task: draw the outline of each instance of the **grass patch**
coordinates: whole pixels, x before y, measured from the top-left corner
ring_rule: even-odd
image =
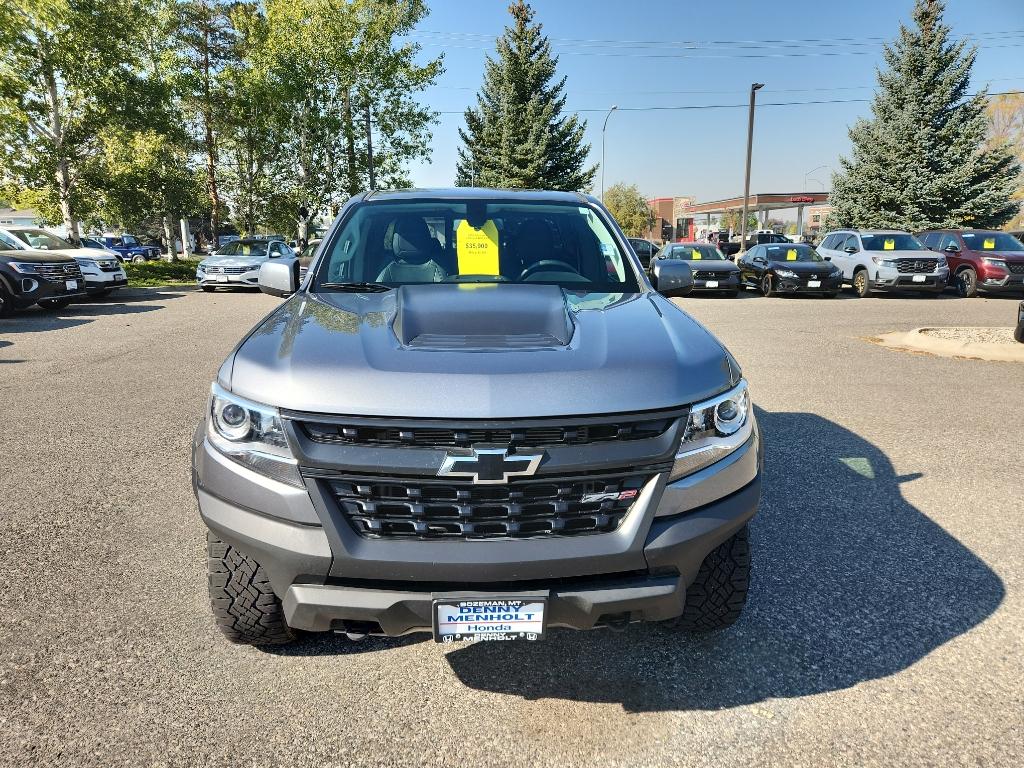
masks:
[[[130,262],[123,265],[131,287],[150,287],[180,284],[195,284],[196,268],[200,260],[180,260],[175,263],[159,260],[140,263],[134,263]]]

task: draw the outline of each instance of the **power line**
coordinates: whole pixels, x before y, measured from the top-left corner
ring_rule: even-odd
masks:
[[[617,111],[643,112],[650,111],[682,111],[716,109],[748,108],[748,104],[744,103],[734,104],[675,105],[661,105],[641,107],[618,107]],[[855,99],[831,99],[779,102],[758,102],[758,108],[763,107],[793,106],[854,103],[869,103],[872,99],[859,98]],[[565,109],[571,113],[604,113],[608,108],[585,108],[583,109]],[[1012,95],[1024,95],[1023,90],[988,93],[989,96]],[[459,115],[464,114],[465,110],[440,111],[435,114],[443,115]],[[966,98],[970,98],[978,94],[968,94]]]

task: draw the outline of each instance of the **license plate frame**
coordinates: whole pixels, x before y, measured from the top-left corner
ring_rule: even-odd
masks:
[[[504,640],[520,640],[533,641],[545,639],[549,602],[547,595],[518,595],[512,596],[488,595],[484,596],[434,596],[431,603],[431,613],[433,636],[436,643],[449,643],[461,641],[474,642]],[[490,620],[467,621],[455,623],[441,620],[442,612],[445,608],[459,608],[459,614],[447,614],[445,618],[456,616],[492,616]],[[495,629],[459,631],[463,626],[467,629],[483,626],[495,627]],[[530,616],[530,619],[499,619],[495,617],[518,616]],[[536,613],[536,606],[540,607],[540,619],[532,619],[532,614]],[[489,611],[477,612],[477,609],[494,608]],[[522,626],[513,628],[512,625],[522,622]]]
[[[77,279],[73,280],[65,280],[65,291],[78,291],[78,280]]]

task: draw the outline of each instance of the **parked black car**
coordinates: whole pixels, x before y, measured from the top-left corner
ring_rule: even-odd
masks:
[[[713,244],[690,242],[666,244],[655,256],[651,263],[651,274],[657,279],[660,269],[660,263],[666,260],[681,260],[687,262],[691,268],[693,281],[692,292],[722,292],[732,296],[737,296],[740,284],[740,269],[722,253],[720,249]]]
[[[57,309],[67,306],[73,299],[85,296],[85,281],[78,263],[71,257],[33,250],[17,249],[12,245],[0,240],[0,317],[8,316],[16,309],[23,309],[37,303],[44,308]]]
[[[842,271],[821,257],[813,247],[803,244],[761,244],[749,249],[739,261],[742,286],[759,289],[763,295],[770,296],[779,293],[807,293],[823,295],[828,298],[835,298],[842,286]]]
[[[642,265],[646,268],[650,268],[651,260],[658,251],[658,247],[653,243],[647,240],[640,238],[628,238],[628,241],[639,258]]]

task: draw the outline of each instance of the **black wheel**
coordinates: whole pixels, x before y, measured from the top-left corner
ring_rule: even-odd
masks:
[[[854,291],[857,297],[862,298],[868,296],[870,289],[870,285],[867,270],[861,269],[854,274],[852,283]]]
[[[729,626],[739,618],[746,601],[750,581],[751,557],[748,526],[744,526],[741,530],[720,545],[704,559],[694,583],[688,587],[683,615],[669,623],[676,629],[700,632],[712,631]]]
[[[48,310],[59,310],[65,308],[71,304],[72,299],[68,298],[63,298],[59,299],[43,299],[38,302],[39,306]]]
[[[0,278],[0,318],[10,316],[14,310],[13,295],[8,288],[4,281]]]
[[[145,256],[141,255],[137,255],[132,258],[132,263],[145,263],[147,260]]]
[[[768,297],[775,295],[772,277],[770,274],[765,274],[762,279],[760,288],[763,296]]]
[[[967,267],[956,274],[956,288],[959,296],[965,298],[974,298],[977,294],[977,275],[974,269]]]
[[[273,592],[266,572],[256,561],[208,533],[208,575],[211,604],[216,624],[232,643],[255,645],[281,645],[295,640],[295,633],[286,623],[281,602]]]
[[[201,289],[205,292],[214,292],[215,288],[211,286],[201,286]]]

